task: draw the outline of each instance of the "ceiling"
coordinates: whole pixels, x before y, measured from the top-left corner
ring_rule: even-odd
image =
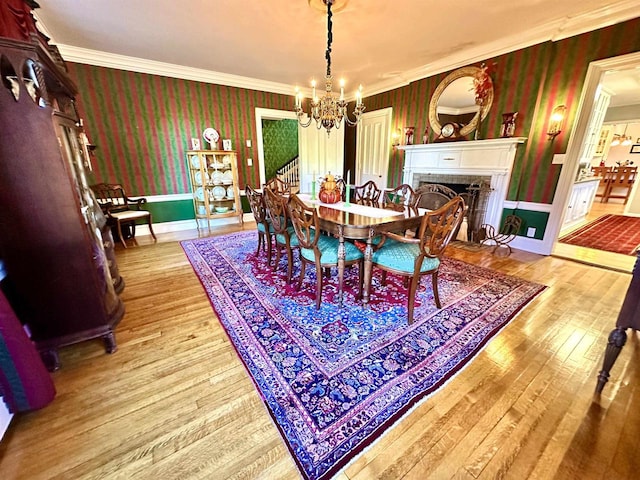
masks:
[[[40,8],[36,12],[40,27],[58,46],[65,60],[116,67],[121,63],[133,71],[178,71],[173,76],[189,78],[194,72],[220,74],[216,83],[239,84],[259,80],[261,90],[291,92],[294,85],[307,86],[313,77],[320,80],[324,77],[327,21],[326,13],[309,5],[322,0],[272,0],[268,1],[198,0],[179,2],[172,0],[88,0],[79,4],[78,0],[39,0]],[[516,2],[501,0],[459,0],[452,2],[357,0],[336,0],[333,27],[332,69],[335,78],[346,78],[346,91],[353,93],[359,84],[363,85],[365,96],[399,86],[421,78],[543,41],[559,39],[623,21],[638,16],[638,0],[604,1],[600,0],[520,0]]]

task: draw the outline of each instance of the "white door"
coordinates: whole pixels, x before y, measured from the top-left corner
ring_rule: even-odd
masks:
[[[388,173],[392,108],[363,113],[361,123],[357,126],[356,160],[356,168],[355,183],[360,186],[370,180],[374,181],[380,189],[387,187],[387,179]]]
[[[343,172],[344,162],[344,124],[337,130],[333,128],[328,136],[325,128],[317,129],[315,121],[313,120],[308,128],[298,127],[300,178],[300,192],[311,192],[311,182],[314,177],[323,176],[330,172],[335,175],[347,175]]]

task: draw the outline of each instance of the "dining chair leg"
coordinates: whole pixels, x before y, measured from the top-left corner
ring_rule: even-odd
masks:
[[[127,247],[122,230],[121,223],[122,222],[118,221],[116,222],[118,234],[122,244],[126,250]]]
[[[291,248],[287,248],[287,263],[288,261],[287,268],[287,283],[290,284],[292,279],[293,259],[293,254]]]
[[[273,271],[276,271],[279,265],[281,254],[281,246],[276,240],[275,246],[276,256],[274,264],[272,268]]]
[[[266,236],[267,246],[267,261],[268,265],[271,265],[272,251],[272,241],[271,234],[267,232]]]
[[[359,277],[359,294],[358,298],[359,300],[363,298],[363,294],[364,274],[364,261],[363,263],[362,259],[358,265]]]
[[[409,286],[408,293],[408,324],[414,323],[413,322],[414,308],[416,291],[418,286],[420,282],[420,275],[414,275],[411,279]]]
[[[158,240],[157,239],[152,227],[152,220],[151,213],[148,218],[148,227],[151,235],[154,240]]]
[[[316,263],[316,274],[317,278],[316,287],[316,309],[319,310],[320,308],[323,283],[323,281],[322,268],[318,265]]]
[[[438,287],[438,282],[437,280],[438,272],[436,269],[436,271],[432,273],[432,286],[434,297],[435,302],[438,309],[441,309],[442,307],[439,296]]]
[[[381,285],[385,286],[386,284],[387,279],[387,275],[386,271],[382,270],[381,275]]]
[[[306,267],[306,263],[301,259],[300,264],[301,262],[301,269],[300,276],[298,282],[297,290],[299,290],[301,289],[303,280],[305,275]]]
[[[259,256],[259,254],[262,246],[263,250],[264,248],[265,239],[264,241],[264,235],[262,232],[258,232],[258,243],[256,252],[256,256]]]

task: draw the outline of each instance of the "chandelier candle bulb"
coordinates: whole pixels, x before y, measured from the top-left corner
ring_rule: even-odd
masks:
[[[318,129],[325,128],[329,136],[332,129],[339,129],[343,123],[354,128],[359,123],[361,116],[365,109],[362,99],[361,87],[357,94],[356,106],[353,112],[355,119],[351,120],[348,116],[347,109],[347,103],[344,96],[344,80],[340,79],[340,94],[332,91],[331,59],[332,29],[332,15],[331,8],[335,0],[322,0],[327,8],[327,48],[325,54],[326,63],[325,88],[321,98],[316,96],[316,80],[312,79],[312,96],[309,108],[309,113],[304,112],[301,102],[296,103],[295,110],[299,125],[304,128],[308,127],[314,120]],[[306,116],[306,120],[302,119]]]

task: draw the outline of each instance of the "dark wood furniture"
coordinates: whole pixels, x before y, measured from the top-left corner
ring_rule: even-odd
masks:
[[[61,57],[36,30],[30,10],[34,3],[11,0],[0,3],[0,110],[0,130],[2,134],[0,145],[0,256],[4,261],[14,292],[12,306],[18,316],[29,328],[32,339],[49,370],[59,368],[58,347],[96,338],[103,339],[108,354],[117,349],[113,330],[124,314],[124,304],[116,293],[98,221],[101,211],[89,189],[86,174],[89,164],[86,139],[74,103],[76,87],[67,74]]]
[[[119,184],[113,184],[101,183],[90,186],[93,191],[102,210],[111,226],[115,226],[118,236],[124,248],[127,248],[123,226],[128,226],[131,233],[128,238],[135,239],[135,228],[137,220],[144,220],[147,224],[153,238],[156,239],[152,226],[152,213],[141,208],[146,204],[146,198],[132,198],[127,196],[123,187]]]
[[[599,177],[600,179],[598,187],[596,192],[595,197],[600,197],[602,202],[604,202],[605,195],[607,194],[609,189],[609,185],[613,171],[613,167],[609,166],[597,166],[591,168],[595,177]]]
[[[616,322],[616,327],[609,335],[603,363],[603,367],[599,374],[596,389],[596,393],[601,393],[610,376],[610,371],[618,357],[619,353],[626,342],[626,330],[630,328],[636,331],[640,331],[640,253],[638,253],[633,272],[632,278]]]

